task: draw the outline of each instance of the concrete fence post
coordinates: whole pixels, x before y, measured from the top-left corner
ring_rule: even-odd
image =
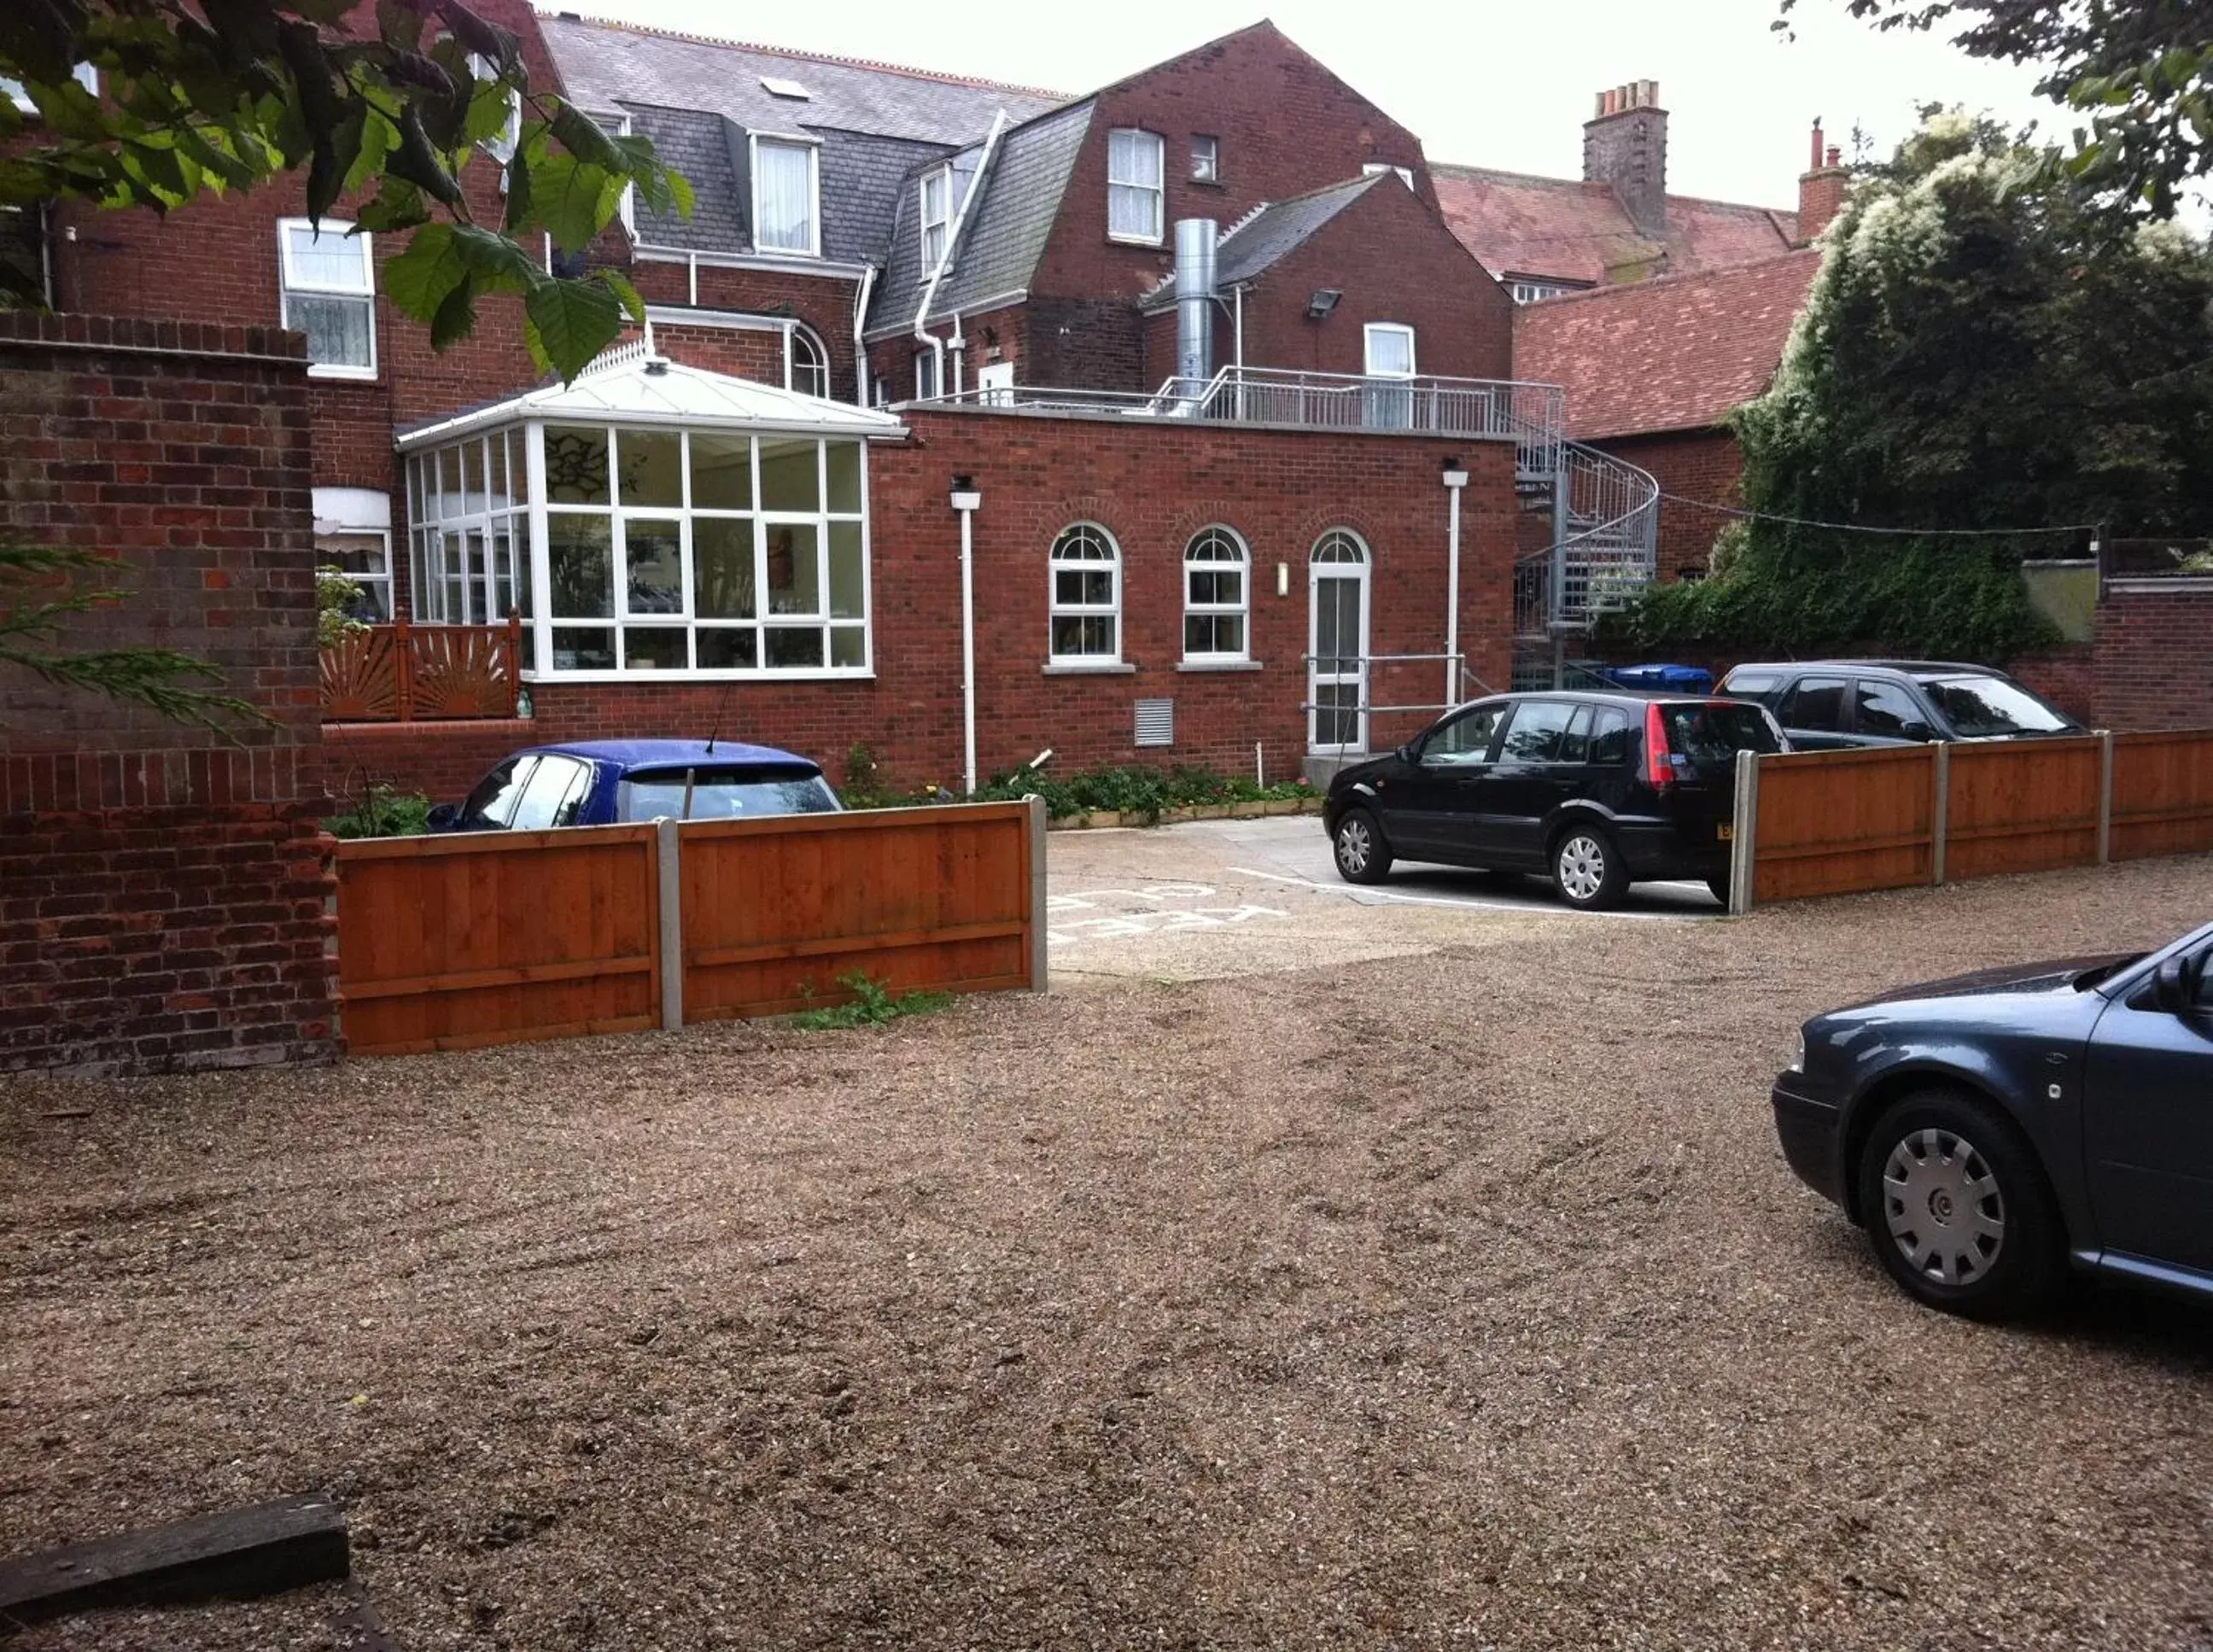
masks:
[[[2100,745],[2100,772],[2096,840],[2096,863],[2102,867],[2110,863],[2114,767],[2114,735],[2109,728],[2096,731]]]
[[[1048,955],[1047,804],[1042,797],[1032,793],[1024,799],[1028,813],[1027,824],[1030,870],[1029,909],[1030,936],[1029,989],[1040,993],[1048,991]]]
[[[1748,913],[1753,905],[1756,863],[1759,755],[1752,750],[1741,750],[1737,753],[1730,862],[1728,911],[1733,917]]]
[[[1933,747],[1931,838],[1931,885],[1939,887],[1946,881],[1949,820],[1949,745],[1937,741]]]
[[[684,1026],[684,954],[681,917],[680,838],[680,821],[662,816],[655,821],[656,856],[661,1029],[676,1031]]]

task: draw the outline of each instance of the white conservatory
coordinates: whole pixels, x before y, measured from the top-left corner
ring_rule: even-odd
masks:
[[[397,443],[405,468],[412,618],[418,624],[491,625],[521,613],[525,674],[548,680],[859,677],[871,672],[869,443],[906,434],[893,416],[665,360],[640,343],[609,353],[577,378],[405,432]]]

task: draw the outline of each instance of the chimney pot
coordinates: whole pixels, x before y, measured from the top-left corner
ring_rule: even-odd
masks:
[[[1826,151],[1826,165],[1831,168],[1840,166],[1841,157],[1841,149],[1838,146],[1830,146]]]
[[[1638,79],[1600,92],[1594,118],[1585,125],[1583,180],[1611,185],[1640,238],[1663,241],[1668,229],[1666,196],[1667,113],[1659,105],[1656,79]]]

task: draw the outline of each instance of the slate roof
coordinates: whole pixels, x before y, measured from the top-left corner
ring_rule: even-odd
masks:
[[[1095,107],[1088,101],[1062,107],[1003,131],[971,216],[963,226],[950,268],[933,300],[933,315],[973,309],[978,302],[1027,289],[1042,254]],[[911,180],[895,195],[896,217],[884,274],[872,299],[868,326],[871,332],[911,326],[928,276],[919,259],[919,194]],[[980,160],[980,144],[962,155],[972,165]],[[955,210],[961,193],[956,160]]]
[[[1820,250],[1808,248],[1730,267],[1604,288],[1517,307],[1515,316],[1515,376],[1565,387],[1569,436],[1578,440],[1710,428],[1732,409],[1764,393],[1771,381],[1820,262]]]
[[[1496,276],[1545,277],[1585,283],[1659,274],[1677,275],[1770,258],[1791,249],[1798,239],[1795,211],[1669,195],[1668,227],[1664,241],[1640,236],[1613,188],[1606,184],[1433,162],[1430,171],[1441,209],[1458,239]]]
[[[1267,204],[1238,223],[1217,244],[1216,284],[1222,290],[1248,282],[1301,247],[1372,188],[1385,183],[1398,185],[1396,175],[1386,172],[1348,180],[1280,202]],[[1174,302],[1175,281],[1172,272],[1143,297],[1141,308],[1156,310]]]
[[[723,253],[751,252],[748,133],[804,134],[820,138],[824,259],[846,265],[884,256],[901,183],[924,164],[979,140],[999,110],[1019,120],[1058,107],[1064,101],[1052,93],[887,65],[670,34],[612,21],[541,14],[540,24],[570,99],[588,109],[625,112],[693,185],[697,198],[693,217],[641,214],[639,238],[652,244]],[[796,81],[810,93],[805,100],[774,96],[761,84],[764,77]]]

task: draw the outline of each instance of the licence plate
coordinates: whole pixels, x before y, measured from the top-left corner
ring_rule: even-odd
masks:
[[[1726,842],[1733,840],[1734,832],[1732,824],[1723,823],[1716,826],[1717,839]]]

